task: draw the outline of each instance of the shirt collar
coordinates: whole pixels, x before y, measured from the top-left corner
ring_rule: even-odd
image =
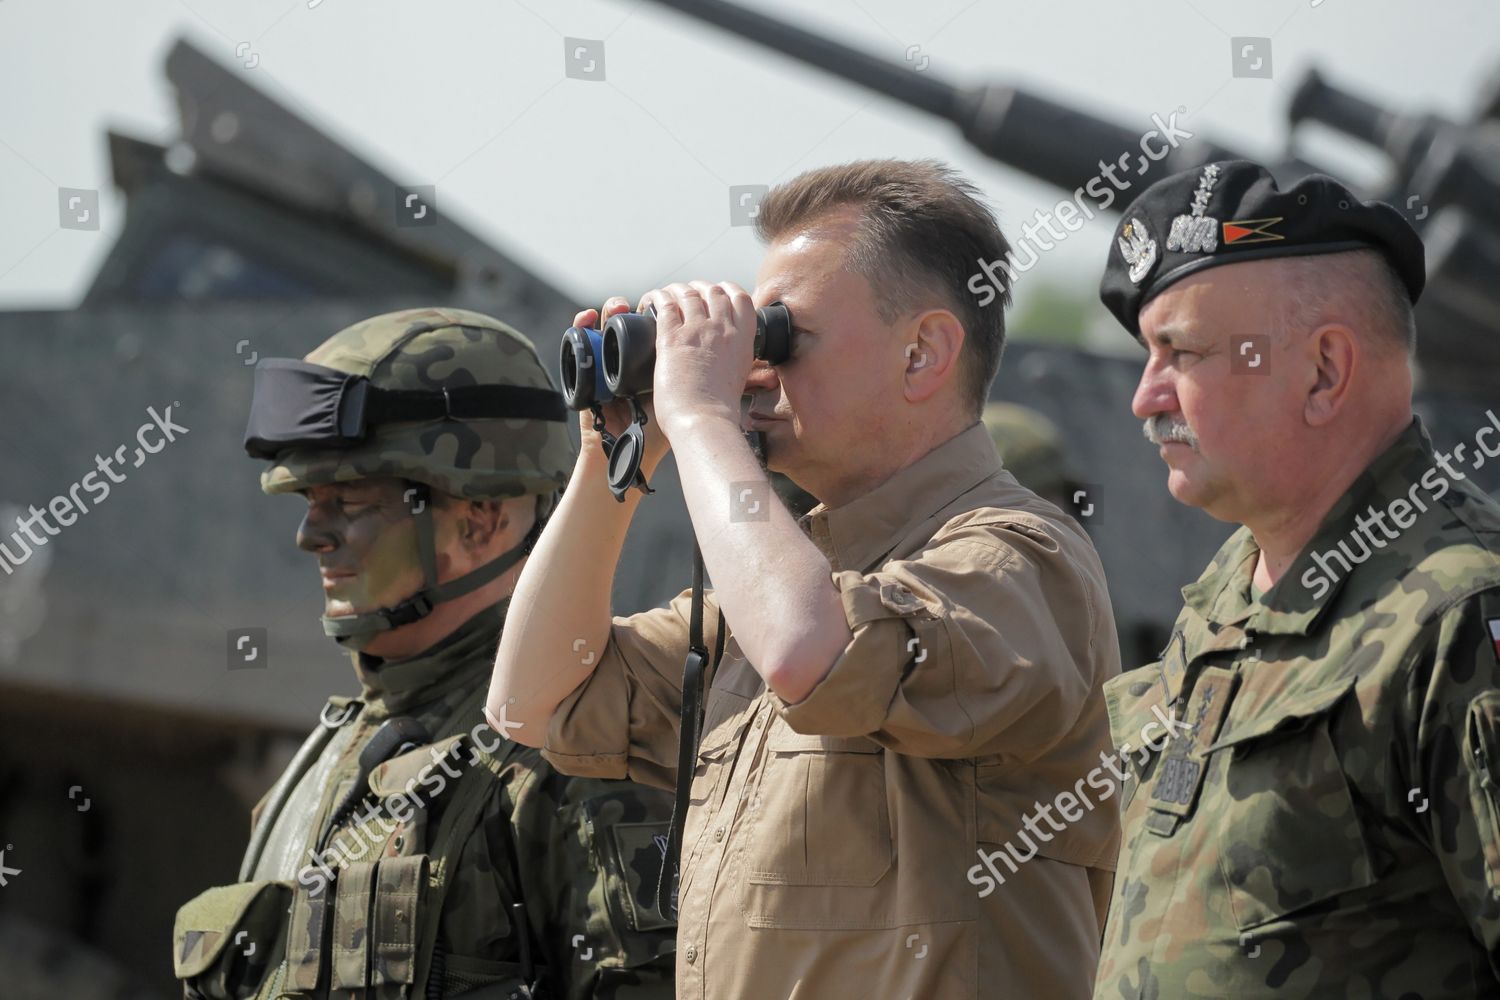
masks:
[[[1001,469],[1001,463],[993,442],[983,424],[977,421],[863,495],[835,509],[820,504],[801,518],[801,524],[837,572],[845,570],[868,571],[893,549],[904,534]]]
[[[470,676],[490,673],[509,602],[506,598],[478,612],[442,640],[416,656],[400,660],[386,660],[355,651],[350,656],[362,689],[361,698],[366,704],[371,717],[408,714],[430,702],[438,700],[457,687],[471,688]]]
[[[1259,549],[1249,530],[1242,527],[1229,538],[1197,581],[1181,589],[1187,606],[1215,627],[1240,625],[1256,633],[1305,635],[1342,588],[1348,573],[1334,578],[1319,593],[1302,581],[1315,568],[1314,555],[1336,549],[1342,540],[1346,545],[1357,527],[1356,522],[1372,506],[1381,510],[1394,498],[1407,496],[1412,484],[1436,465],[1431,442],[1419,418],[1415,418],[1402,434],[1360,474],[1323,519],[1317,532],[1273,587],[1257,601],[1250,594],[1250,583]]]

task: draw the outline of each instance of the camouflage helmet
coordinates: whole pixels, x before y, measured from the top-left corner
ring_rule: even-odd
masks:
[[[245,444],[248,454],[272,461],[260,478],[263,491],[274,494],[377,476],[396,477],[417,484],[407,495],[416,528],[415,555],[422,569],[423,588],[392,606],[321,619],[325,633],[350,649],[360,650],[381,633],[420,621],[441,604],[469,594],[495,580],[531,550],[565,483],[573,460],[565,406],[527,337],[489,316],[457,309],[427,308],[380,315],[341,330],[301,361],[268,357],[258,363]],[[468,500],[537,496],[537,514],[525,539],[456,579],[440,581],[432,491]]]
[[[1044,415],[1034,410],[1011,403],[991,402],[984,408],[982,420],[1006,467],[1019,482],[1033,491],[1050,499],[1068,496],[1075,483],[1068,469],[1061,437],[1055,425]]]
[[[353,448],[294,447],[279,453],[261,476],[261,487],[268,495],[299,490],[312,486],[380,476],[391,476],[426,484],[436,490],[465,499],[496,499],[532,494],[551,495],[563,488],[573,464],[574,450],[567,433],[567,423],[526,418],[465,420],[442,417],[422,421],[376,424],[365,440]],[[419,308],[378,315],[342,329],[306,356],[306,362],[369,379],[371,387],[395,390],[441,390],[467,386],[516,386],[556,390],[529,339],[510,326],[484,314],[455,308]]]

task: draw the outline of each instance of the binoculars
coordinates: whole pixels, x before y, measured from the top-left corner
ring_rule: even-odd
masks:
[[[618,314],[606,320],[602,330],[570,328],[564,334],[561,345],[560,372],[565,402],[571,409],[582,410],[616,399],[630,399],[651,393],[654,373],[656,324],[654,306],[644,312]],[[778,302],[756,309],[757,324],[754,345],[754,358],[774,365],[783,363],[790,357],[792,334],[791,312],[784,304]]]

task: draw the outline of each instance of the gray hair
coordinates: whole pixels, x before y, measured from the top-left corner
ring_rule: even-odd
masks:
[[[1280,319],[1281,332],[1308,331],[1330,320],[1345,321],[1377,349],[1402,350],[1409,358],[1415,355],[1416,330],[1412,306],[1404,284],[1384,254],[1372,248],[1321,255],[1280,258],[1285,289]]]

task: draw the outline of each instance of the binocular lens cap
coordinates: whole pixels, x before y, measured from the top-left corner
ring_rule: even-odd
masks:
[[[610,486],[617,491],[627,490],[635,481],[643,456],[643,432],[639,424],[633,424],[617,440],[615,447],[609,456],[608,470]]]

